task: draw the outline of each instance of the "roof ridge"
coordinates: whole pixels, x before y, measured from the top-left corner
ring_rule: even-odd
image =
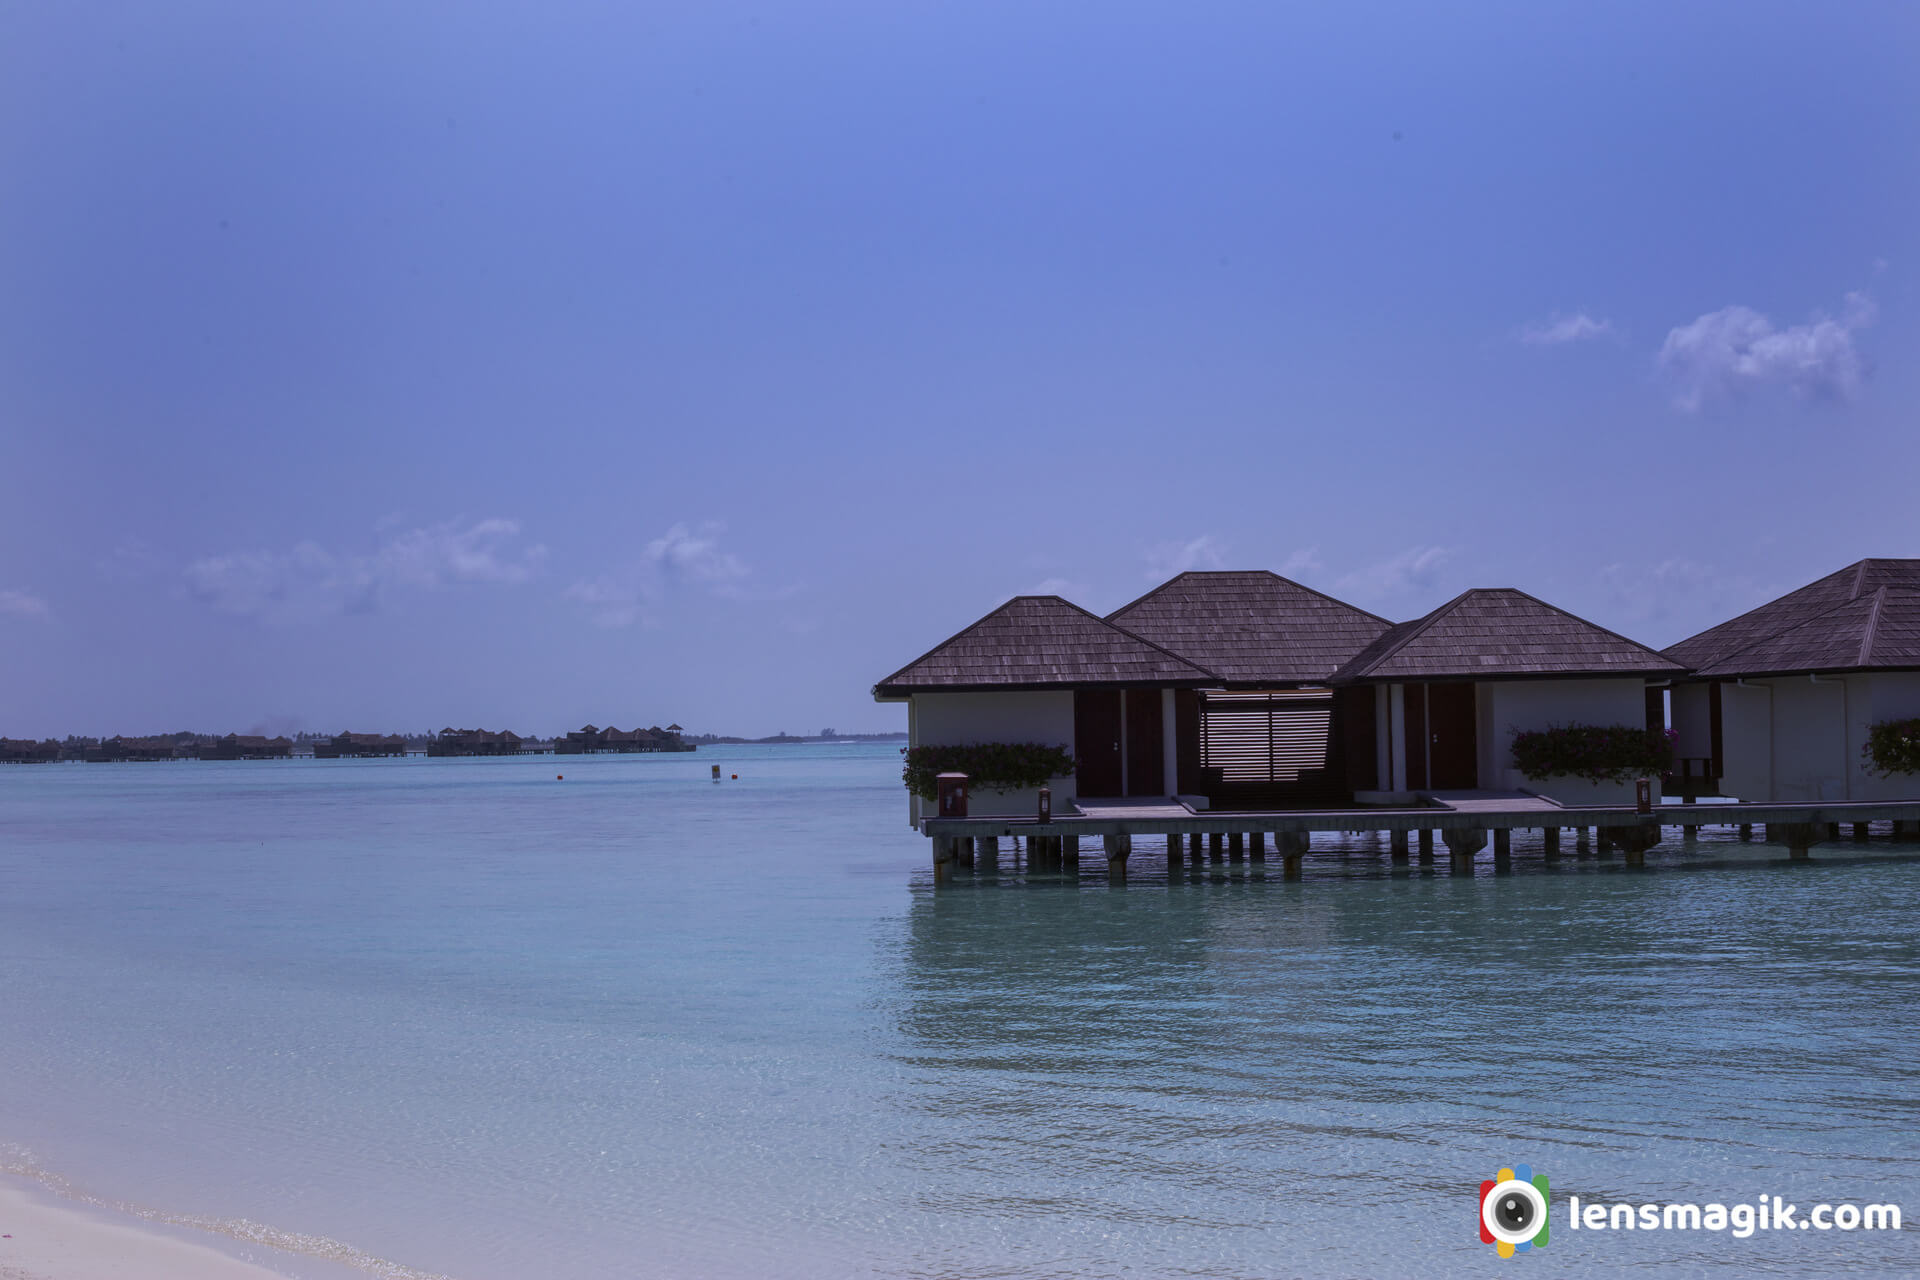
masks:
[[[1699,670],[1725,666],[1749,651],[1773,642],[1791,633],[1813,625],[1821,620],[1846,610],[1858,607],[1862,598],[1856,597],[1844,601],[1780,630],[1757,638],[1750,643],[1732,651],[1709,663],[1704,664]]]
[[[1162,646],[1076,604],[1056,595],[1049,597],[1023,597],[1028,598],[1054,599],[1083,614],[1090,619],[1175,660],[1183,665],[1187,666],[1210,678],[1218,680],[1223,678],[1215,672],[1184,656]]]
[[[1209,679],[1224,680],[1217,673],[1099,616],[1057,594],[1045,595],[1015,595],[932,647],[875,684],[875,689],[888,685],[941,650],[957,642],[1022,601],[1054,601],[1102,626],[1163,655]]]
[[[877,683],[876,688],[892,683],[897,678],[934,655],[941,649],[947,647],[988,622],[992,618],[1004,612],[1021,599],[1036,599],[1047,598],[1034,596],[1026,597],[1016,595],[1001,604],[931,647]]]
[[[1742,612],[1675,642],[1659,651],[1665,656],[1672,649],[1688,645],[1731,627],[1743,620],[1771,609],[1830,580],[1842,579],[1852,570],[1854,577],[1854,586],[1850,589],[1849,602],[1858,597],[1859,585],[1869,558],[1864,558],[1811,580]],[[1752,645],[1743,645],[1701,665],[1716,665]],[[1797,622],[1768,633],[1760,639],[1772,638],[1794,628]]]
[[[1869,658],[1873,649],[1881,614],[1887,598],[1887,588],[1883,586],[1872,595],[1873,602],[1863,634],[1857,660],[1858,665],[1864,667],[1869,665]]]
[[[1399,652],[1435,623],[1441,615],[1458,604],[1477,589],[1468,589],[1420,618],[1392,626],[1409,626],[1408,631],[1373,657],[1367,666],[1377,667]]]

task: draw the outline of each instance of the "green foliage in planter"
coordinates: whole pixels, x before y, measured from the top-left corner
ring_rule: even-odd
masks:
[[[1598,726],[1578,723],[1532,731],[1515,731],[1512,744],[1513,761],[1522,774],[1533,781],[1554,777],[1577,777],[1596,782],[1616,782],[1643,776],[1659,776],[1672,770],[1674,731],[1622,725]]]
[[[937,775],[946,771],[968,774],[970,791],[1007,792],[1046,785],[1051,779],[1072,774],[1077,766],[1071,754],[1062,747],[1031,743],[983,743],[947,746],[918,746],[901,749],[904,758],[903,781],[911,792],[927,800],[936,799]]]
[[[1877,722],[1871,727],[1862,754],[1881,777],[1920,773],[1920,718]]]

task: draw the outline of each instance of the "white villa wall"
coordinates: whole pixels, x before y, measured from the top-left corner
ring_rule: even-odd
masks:
[[[1772,689],[1765,681],[1744,684],[1722,683],[1722,774],[1720,790],[1725,794],[1749,803],[1773,800],[1772,731]],[[1675,714],[1677,724],[1682,706],[1676,689]],[[1709,712],[1703,707],[1699,714],[1704,721]],[[1711,730],[1702,729],[1702,737]]]
[[[1855,771],[1855,798],[1875,801],[1920,800],[1920,777],[1905,774],[1883,779],[1875,776],[1862,753],[1872,724],[1879,721],[1920,717],[1920,672],[1881,672],[1850,678],[1849,692],[1855,704],[1849,728],[1849,746]]]
[[[1576,778],[1527,779],[1512,763],[1511,743],[1514,732],[1537,730],[1573,723],[1640,726],[1645,722],[1645,680],[1624,679],[1522,680],[1480,682],[1477,691],[1480,713],[1477,729],[1482,787],[1527,790],[1569,805],[1615,805],[1635,803],[1635,782],[1598,783]]]
[[[1802,675],[1749,682],[1772,688],[1771,770],[1774,790],[1769,799],[1779,802],[1844,801],[1853,764],[1848,758],[1849,689],[1843,680],[1812,681]]]
[[[1074,749],[1074,693],[1067,691],[944,693],[916,693],[910,698],[909,745],[962,745],[993,742],[1032,742]],[[1026,816],[1037,811],[1037,788],[1001,793],[977,789],[968,796],[970,816]],[[1056,810],[1075,799],[1075,778],[1065,777],[1049,783]],[[910,822],[931,815],[932,804],[910,797]]]

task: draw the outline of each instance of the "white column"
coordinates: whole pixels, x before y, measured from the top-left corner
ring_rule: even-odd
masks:
[[[1381,685],[1372,685],[1375,726],[1376,748],[1376,786],[1382,790],[1393,790],[1393,766],[1392,745],[1396,737],[1392,728],[1389,706],[1388,687]]]
[[[1406,687],[1402,684],[1390,684],[1388,688],[1389,715],[1391,746],[1391,779],[1390,790],[1403,791],[1408,789],[1407,779],[1408,775],[1405,705]]]
[[[1166,794],[1172,796],[1178,793],[1177,736],[1176,722],[1175,691],[1171,688],[1162,690],[1163,749],[1163,787]]]

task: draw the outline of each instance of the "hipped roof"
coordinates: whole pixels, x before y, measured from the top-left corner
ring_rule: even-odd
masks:
[[[917,692],[1120,685],[1218,685],[1218,675],[1056,596],[1019,596],[1011,600],[874,686],[875,697],[900,696]]]
[[[1920,590],[1920,559],[1869,558],[1857,562],[1739,616],[1670,646],[1664,652],[1668,657],[1704,674],[1712,667],[1717,674],[1736,654],[1885,588],[1896,590]],[[1756,674],[1760,672],[1742,670],[1730,674]]]
[[[1651,649],[1513,588],[1469,590],[1423,618],[1398,625],[1385,632],[1337,673],[1336,681],[1410,681],[1512,677],[1669,676],[1682,674],[1686,668]]]
[[[1701,675],[1721,678],[1880,669],[1920,669],[1920,590],[1884,586],[1731,654],[1697,672]]]
[[[1390,628],[1389,621],[1267,571],[1187,571],[1108,616],[1106,620],[1205,667],[1229,683],[1266,685],[1322,682]]]

